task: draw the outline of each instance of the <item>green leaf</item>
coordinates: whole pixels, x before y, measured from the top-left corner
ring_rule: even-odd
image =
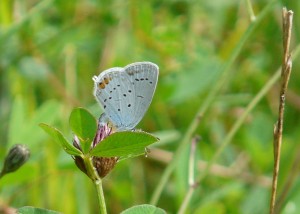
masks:
[[[114,157],[131,156],[135,156],[138,154],[143,154],[145,151],[145,147],[149,145],[158,141],[158,138],[148,133],[140,131],[125,131],[123,132],[117,132],[107,137],[102,141],[91,151],[91,155],[101,157]]]
[[[71,113],[69,120],[69,123],[72,130],[77,136],[79,139],[84,152],[86,152],[89,150],[92,140],[93,140],[97,130],[97,124],[96,120],[92,114],[90,112],[83,108],[75,108]]]
[[[166,210],[165,212],[163,209],[156,207],[152,205],[146,204],[142,204],[144,205],[140,205],[134,206],[121,212],[121,214],[166,214]]]
[[[32,207],[30,206],[26,206],[19,208],[17,211],[18,214],[60,214],[60,212],[44,209]]]
[[[38,125],[44,130],[44,131],[48,133],[48,135],[52,137],[57,143],[59,143],[66,152],[71,155],[81,155],[82,153],[82,152],[69,143],[65,138],[61,132],[57,129],[46,124],[42,123]]]

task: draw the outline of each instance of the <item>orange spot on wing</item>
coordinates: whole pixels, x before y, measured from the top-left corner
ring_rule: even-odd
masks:
[[[98,85],[98,86],[100,89],[104,89],[105,87],[105,83],[104,82],[100,82]]]
[[[109,83],[109,79],[105,77],[104,79],[104,83],[107,85]]]

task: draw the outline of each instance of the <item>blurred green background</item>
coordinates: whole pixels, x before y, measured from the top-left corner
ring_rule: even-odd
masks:
[[[152,103],[142,122],[137,127],[160,137],[161,142],[154,146],[147,158],[142,157],[121,161],[104,180],[104,189],[109,213],[117,213],[136,204],[148,203],[173,152],[177,149],[199,109],[205,103],[209,104],[195,133],[203,138],[197,146],[196,158],[199,166],[195,171],[196,175],[201,174],[204,165],[211,159],[249,104],[280,67],[282,60],[282,29],[281,12],[283,5],[294,11],[294,25],[291,49],[295,49],[300,40],[300,1],[277,1],[257,0],[251,2],[255,14],[262,17],[251,24],[249,0],[236,1],[214,0],[210,1],[174,0],[125,1],[121,0],[104,1],[90,0],[61,1],[57,0],[0,0],[0,150],[1,164],[8,148],[17,143],[27,144],[31,151],[31,159],[21,169],[0,179],[0,206],[21,207],[27,205],[55,210],[65,213],[98,213],[96,192],[92,183],[86,176],[77,169],[72,159],[37,125],[42,122],[56,126],[72,139],[67,119],[73,107],[81,106],[87,108],[97,117],[103,112],[93,97],[93,76],[110,67],[122,67],[135,61],[152,61],[160,66],[160,74],[157,89]],[[212,171],[200,184],[189,205],[187,213],[266,213],[269,207],[270,187],[273,165],[273,126],[277,118],[279,79],[255,106],[212,167]],[[300,213],[300,181],[298,177],[299,166],[295,165],[300,154],[300,133],[299,129],[300,91],[299,57],[295,57],[286,105],[281,166],[279,181],[279,194],[287,190],[282,203],[282,213]],[[169,179],[157,205],[170,213],[176,213],[188,189],[188,166],[189,148],[184,148],[177,157],[176,168]],[[222,88],[213,97],[213,102],[207,102],[207,96],[221,84]]]

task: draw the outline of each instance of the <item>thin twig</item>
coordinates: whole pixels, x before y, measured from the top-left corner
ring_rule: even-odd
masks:
[[[196,146],[201,137],[197,136],[193,138],[192,141],[190,152],[189,163],[189,169],[188,176],[189,188],[188,192],[185,197],[178,212],[178,214],[182,214],[185,213],[186,209],[194,191],[197,185],[195,182],[195,162]]]
[[[267,176],[260,175],[255,175],[247,171],[243,168],[242,168],[238,165],[233,165],[229,167],[214,163],[210,169],[209,174],[219,177],[223,178],[232,179],[236,179],[240,181],[245,183],[258,185],[262,187],[269,188],[271,187],[272,180]],[[152,148],[149,157],[153,159],[161,162],[167,164],[171,161],[173,157],[173,153],[168,151],[162,150],[163,149]],[[196,169],[200,172],[207,168],[207,162],[202,160],[198,160],[196,164]]]
[[[285,97],[292,66],[291,56],[289,50],[291,35],[292,24],[293,12],[289,11],[285,8],[283,8],[282,18],[283,20],[283,42],[284,54],[281,74],[282,82],[279,99],[279,110],[278,120],[274,128],[274,141],[273,145],[274,149],[274,165],[273,176],[272,189],[270,205],[270,214],[275,214],[276,197],[278,177],[279,172],[280,158],[281,149],[282,141],[283,123],[284,115]]]
[[[289,169],[289,174],[285,180],[285,182],[282,186],[282,190],[278,197],[278,198],[276,201],[275,209],[275,213],[280,213],[281,210],[283,205],[284,205],[285,199],[287,196],[294,183],[298,177],[300,166],[300,148],[297,148],[299,149],[295,152],[293,160],[295,160],[294,161],[290,170]]]
[[[205,168],[198,178],[197,179],[197,183],[201,183],[206,177],[209,173],[211,168],[212,168],[213,164],[220,156],[224,150],[232,141],[232,139],[239,129],[249,114],[258,103],[266,94],[279,78],[282,70],[278,70],[270,79],[261,90],[253,99],[246,108],[244,112],[235,123],[223,141],[214,155],[208,162]],[[295,51],[295,55],[294,56],[298,55],[300,51],[300,46],[298,46]]]
[[[205,113],[213,102],[215,98],[222,88],[228,79],[228,74],[232,65],[242,49],[247,40],[263,18],[267,15],[269,11],[274,5],[277,1],[271,1],[264,9],[259,15],[256,20],[256,21],[251,23],[246,31],[243,35],[233,51],[233,52],[225,65],[223,69],[223,72],[220,79],[212,89],[204,101],[202,106],[198,110],[193,120],[190,124],[185,134],[176,151],[172,160],[165,170],[163,174],[159,183],[155,189],[150,201],[150,204],[156,205],[163,190],[168,181],[168,180],[176,166],[176,162],[178,158],[181,154],[185,147],[190,141],[195,131],[199,124],[200,120]]]

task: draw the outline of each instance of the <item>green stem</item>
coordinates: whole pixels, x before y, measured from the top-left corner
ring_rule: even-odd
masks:
[[[208,175],[213,164],[220,156],[225,149],[232,141],[232,139],[239,129],[249,114],[258,103],[274,85],[279,79],[281,74],[281,66],[260,91],[253,99],[246,108],[242,115],[239,118],[235,123],[225,138],[223,142],[219,147],[219,148],[211,159],[208,163],[203,171],[203,173],[198,177],[196,182],[198,183],[198,184],[202,182],[204,178]],[[191,188],[185,197],[186,199],[183,203],[188,204],[191,199],[194,192],[195,188]],[[292,54],[292,59],[295,59],[300,53],[300,45],[298,45],[295,49]],[[181,214],[185,212],[185,210],[181,210]]]
[[[100,211],[101,214],[105,214],[107,213],[106,208],[105,200],[104,195],[102,184],[102,179],[99,180],[94,182],[95,186],[96,186],[99,203]]]
[[[189,190],[188,190],[187,194],[186,194],[182,204],[181,205],[179,210],[177,214],[182,214],[186,213],[186,208],[187,208],[190,201],[193,195],[195,188],[195,187],[190,186]]]
[[[89,177],[91,178],[95,185],[97,192],[99,203],[100,214],[107,214],[106,207],[105,199],[102,184],[102,180],[99,176],[98,173],[93,165],[92,161],[92,157],[88,156],[83,157],[83,158]]]
[[[154,192],[150,201],[150,204],[156,205],[164,187],[167,183],[171,174],[175,168],[178,158],[182,153],[186,145],[188,145],[193,134],[197,128],[200,120],[214,100],[228,79],[228,74],[232,65],[245,44],[247,40],[263,18],[267,15],[269,11],[272,7],[275,1],[271,1],[260,14],[257,18],[256,21],[251,23],[246,31],[241,38],[223,69],[223,72],[218,82],[215,86],[210,92],[196,114],[193,121],[192,121],[185,134],[174,155],[172,160],[167,167],[164,172],[159,183],[156,188]]]
[[[197,188],[197,184],[195,182],[195,167],[196,157],[195,159],[196,151],[196,147],[197,141],[201,140],[198,138],[200,137],[195,137],[192,142],[191,149],[190,148],[189,166],[189,189],[182,203],[178,212],[178,214],[184,214],[190,200],[193,194],[195,188]]]
[[[251,21],[255,21],[256,18],[253,10],[253,7],[250,0],[246,0],[248,12],[249,12],[250,18]]]

